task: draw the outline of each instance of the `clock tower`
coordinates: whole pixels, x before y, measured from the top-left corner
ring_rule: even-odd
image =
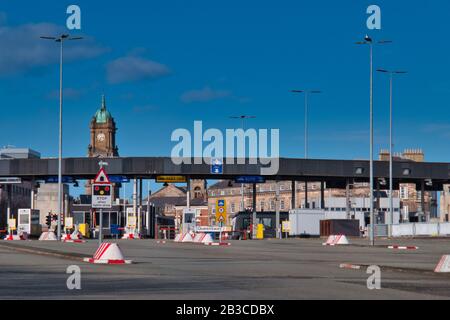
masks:
[[[106,107],[106,100],[103,94],[101,107],[97,111],[90,123],[90,143],[88,147],[88,157],[105,158],[119,157],[118,148],[116,145],[116,136],[117,128],[114,119]],[[119,186],[114,184],[112,197],[114,199],[119,196]],[[88,181],[86,185],[86,194],[90,195],[92,191],[91,186],[92,181]]]
[[[101,158],[114,157],[119,157],[118,150],[116,143],[116,139],[115,137],[117,129],[114,119],[106,108],[105,96],[103,94],[101,108],[97,111],[95,115],[92,119],[90,125],[90,144],[88,148],[88,157],[97,157]]]

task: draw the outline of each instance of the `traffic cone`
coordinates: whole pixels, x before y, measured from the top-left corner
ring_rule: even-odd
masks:
[[[189,233],[184,234],[180,239],[180,242],[183,243],[191,243],[193,242],[193,238],[191,234]]]
[[[57,241],[57,237],[55,233],[52,231],[48,231],[50,232],[43,232],[40,237],[39,240],[40,241]]]
[[[25,233],[19,235],[15,235],[12,233],[11,233],[3,240],[8,241],[22,241],[27,240],[27,234]]]
[[[92,258],[85,258],[84,261],[93,264],[115,264],[113,265],[122,264],[130,264],[133,262],[130,260],[125,260],[125,259],[118,245],[111,243],[102,243]]]
[[[77,231],[75,231],[71,234],[66,234],[62,240],[63,242],[68,243],[86,243],[85,239],[84,241],[81,234],[81,233]]]
[[[434,272],[439,273],[450,273],[450,255],[444,255],[439,262],[434,271]]]
[[[213,243],[214,241],[210,233],[209,233],[205,234],[205,235],[201,241],[202,244],[206,244]]]
[[[140,233],[136,232],[136,229],[125,228],[126,232],[124,234],[122,238],[122,240],[130,240],[141,239]]]
[[[330,235],[326,243],[323,243],[324,246],[328,246],[345,245],[349,245],[349,242],[346,236],[344,235]]]
[[[14,241],[14,237],[12,233],[9,233],[5,239],[3,240],[8,241]]]
[[[206,235],[205,233],[197,233],[194,238],[193,241],[195,243],[201,243],[203,239]]]

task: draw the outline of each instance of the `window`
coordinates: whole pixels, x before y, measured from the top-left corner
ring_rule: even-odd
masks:
[[[260,211],[264,211],[265,209],[265,201],[261,201],[260,204]]]
[[[283,200],[285,199],[281,200],[280,205],[280,209],[283,210],[285,209],[285,200]]]
[[[235,207],[235,203],[232,203],[231,206],[231,212],[234,213],[236,208]]]
[[[409,197],[408,187],[406,186],[400,186],[400,199],[408,199]]]
[[[263,224],[266,229],[272,229],[272,218],[259,218],[258,221],[259,224]]]
[[[276,210],[275,205],[275,201],[273,200],[271,200],[270,207],[271,205],[271,209],[272,211]]]
[[[194,190],[194,199],[200,199],[202,196],[202,189],[200,187],[196,187]]]

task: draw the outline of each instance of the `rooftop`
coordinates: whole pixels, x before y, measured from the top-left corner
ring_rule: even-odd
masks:
[[[29,148],[19,148],[8,146],[0,149],[0,158],[3,159],[38,159],[42,158],[40,153]]]

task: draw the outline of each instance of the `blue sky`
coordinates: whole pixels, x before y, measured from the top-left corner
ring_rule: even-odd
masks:
[[[55,33],[64,31],[67,5],[78,4],[82,11],[82,31],[74,33],[86,36],[87,40],[67,44],[66,82],[64,156],[85,156],[89,140],[89,121],[99,106],[102,94],[106,93],[108,106],[119,127],[117,138],[121,156],[168,156],[174,144],[169,141],[172,130],[179,128],[193,128],[193,120],[203,120],[204,127],[224,129],[240,126],[228,116],[245,114],[258,116],[246,125],[257,128],[279,128],[281,136],[281,155],[287,157],[303,157],[303,97],[289,94],[292,88],[321,89],[323,94],[312,97],[310,117],[310,158],[368,159],[368,48],[354,45],[367,33],[376,39],[391,39],[393,44],[377,47],[375,53],[375,67],[409,70],[409,74],[397,78],[395,84],[395,140],[397,152],[407,148],[423,148],[429,161],[449,162],[450,114],[450,44],[448,40],[450,1],[438,0],[418,3],[404,0],[371,2],[365,1],[204,1],[81,1],[71,2],[44,0],[37,2],[17,0],[0,3],[0,122],[2,130],[0,144],[34,148],[47,157],[57,156],[58,84],[57,45],[37,39],[41,33]],[[375,149],[388,148],[388,78],[384,75],[375,75]],[[373,3],[382,8],[382,31],[369,31],[366,26],[366,8]]]

